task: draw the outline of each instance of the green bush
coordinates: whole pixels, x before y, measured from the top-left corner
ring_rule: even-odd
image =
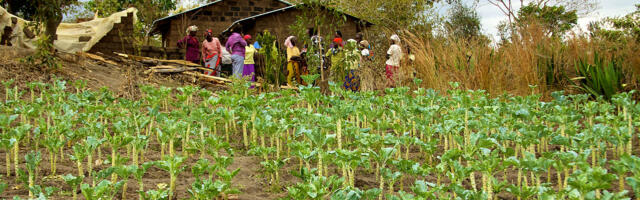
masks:
[[[590,94],[595,97],[602,97],[608,100],[614,95],[623,91],[623,76],[621,62],[614,58],[608,60],[596,53],[593,58],[593,64],[589,63],[587,60],[583,59],[578,60],[575,65],[577,73],[580,77],[574,78],[574,83],[583,91]]]
[[[52,43],[50,43],[47,35],[41,35],[36,41],[35,46],[36,44],[36,50],[34,54],[27,57],[20,61],[30,64],[33,67],[42,68],[46,70],[55,70],[60,69],[61,65],[55,55],[55,49]]]

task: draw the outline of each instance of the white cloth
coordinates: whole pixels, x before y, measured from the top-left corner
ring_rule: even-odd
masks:
[[[221,63],[224,64],[232,64],[231,54],[227,51],[226,50],[225,48],[222,48],[222,58]]]
[[[369,50],[368,49],[364,49],[361,51],[361,55],[366,57],[367,56],[371,55],[370,54]]]
[[[193,25],[189,27],[188,28],[186,32],[188,34],[190,33],[188,32],[193,32],[193,31],[197,32],[198,31],[198,27],[194,25]]]
[[[386,61],[386,65],[396,66],[396,67],[400,66],[400,64],[403,54],[402,50],[400,46],[396,44],[392,45],[391,45],[387,52],[388,55],[390,55],[389,59]]]
[[[396,42],[396,44],[400,43],[400,39],[398,35],[395,34],[391,36],[390,39]]]
[[[96,18],[90,21],[78,23],[61,23],[57,29],[57,40],[54,41],[54,46],[57,50],[68,53],[83,52],[88,51],[108,33],[112,30],[114,24],[121,22],[121,17],[125,17],[129,13],[133,13],[133,23],[137,23],[137,9],[133,8],[128,8],[127,10],[121,11],[104,18]],[[29,38],[24,34],[23,29],[29,22],[12,14],[7,12],[4,8],[0,7],[0,27],[11,26],[11,17],[17,17],[17,23],[11,35],[10,41],[14,46],[19,47],[32,49],[36,48],[34,44],[37,40],[37,37],[33,38]],[[84,36],[92,38],[88,41],[80,42],[79,38]],[[37,36],[40,33],[33,33]],[[4,30],[0,29],[0,33]]]

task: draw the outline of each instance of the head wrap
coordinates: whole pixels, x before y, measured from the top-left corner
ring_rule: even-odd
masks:
[[[360,45],[364,46],[365,48],[369,48],[369,42],[366,40],[362,40],[360,43]]]
[[[351,45],[356,46],[357,45],[357,41],[354,39],[348,39],[347,42],[350,46]]]
[[[209,35],[210,33],[213,37],[213,31],[211,29],[207,29],[204,34],[205,37]]]
[[[292,42],[292,40],[296,37],[294,36],[290,36],[288,37],[287,37],[284,43],[284,45],[288,48],[293,48],[294,46]]]
[[[396,43],[400,43],[400,39],[398,35],[394,34],[389,38],[392,40],[396,42]]]
[[[351,50],[358,50],[358,42],[354,39],[348,39],[347,42],[347,46],[344,48]]]
[[[198,29],[198,27],[194,25],[193,25],[189,27],[188,27],[186,32],[188,33],[191,32],[199,30]]]
[[[252,38],[252,36],[248,34],[243,37],[244,40],[248,40]]]
[[[334,38],[333,42],[341,45],[342,47],[342,42],[343,42],[342,38]]]

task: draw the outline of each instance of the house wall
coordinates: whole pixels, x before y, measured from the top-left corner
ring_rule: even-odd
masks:
[[[302,16],[304,10],[292,9],[287,11],[273,14],[268,16],[265,16],[255,19],[255,25],[245,30],[245,34],[250,34],[254,36],[266,30],[268,30],[271,34],[276,36],[280,44],[283,44],[285,39],[289,36],[293,35],[294,33],[289,27],[297,22],[298,16]],[[354,20],[348,17],[343,25],[339,27],[324,27],[319,30],[321,35],[333,35],[336,29],[341,31],[344,39],[354,38],[359,29],[359,24]],[[341,19],[325,12],[323,17],[333,24],[337,24]],[[312,26],[308,26],[308,28],[312,28]]]
[[[214,33],[219,33],[226,29],[234,22],[241,19],[288,6],[288,5],[276,0],[226,0],[198,10],[171,19],[168,32],[163,33],[163,42],[166,47],[177,47],[177,41],[184,37],[186,34],[186,28],[192,25],[196,25],[199,29],[197,36],[202,41],[204,31],[208,29],[212,29]]]
[[[93,53],[100,52],[106,54],[113,54],[113,52],[125,53],[130,54],[135,54],[134,50],[133,43],[130,36],[131,36],[134,30],[133,23],[133,13],[128,13],[126,17],[121,17],[120,23],[115,23],[112,29],[92,47],[89,51]],[[80,37],[78,41],[83,42],[89,41],[92,37]]]

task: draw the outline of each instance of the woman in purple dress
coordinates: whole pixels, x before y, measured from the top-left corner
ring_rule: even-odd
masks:
[[[179,40],[177,44],[179,48],[185,49],[186,47],[186,51],[185,60],[198,64],[200,64],[200,44],[196,36],[196,35],[198,28],[195,26],[190,26],[187,30],[188,35],[183,38],[184,39]]]

